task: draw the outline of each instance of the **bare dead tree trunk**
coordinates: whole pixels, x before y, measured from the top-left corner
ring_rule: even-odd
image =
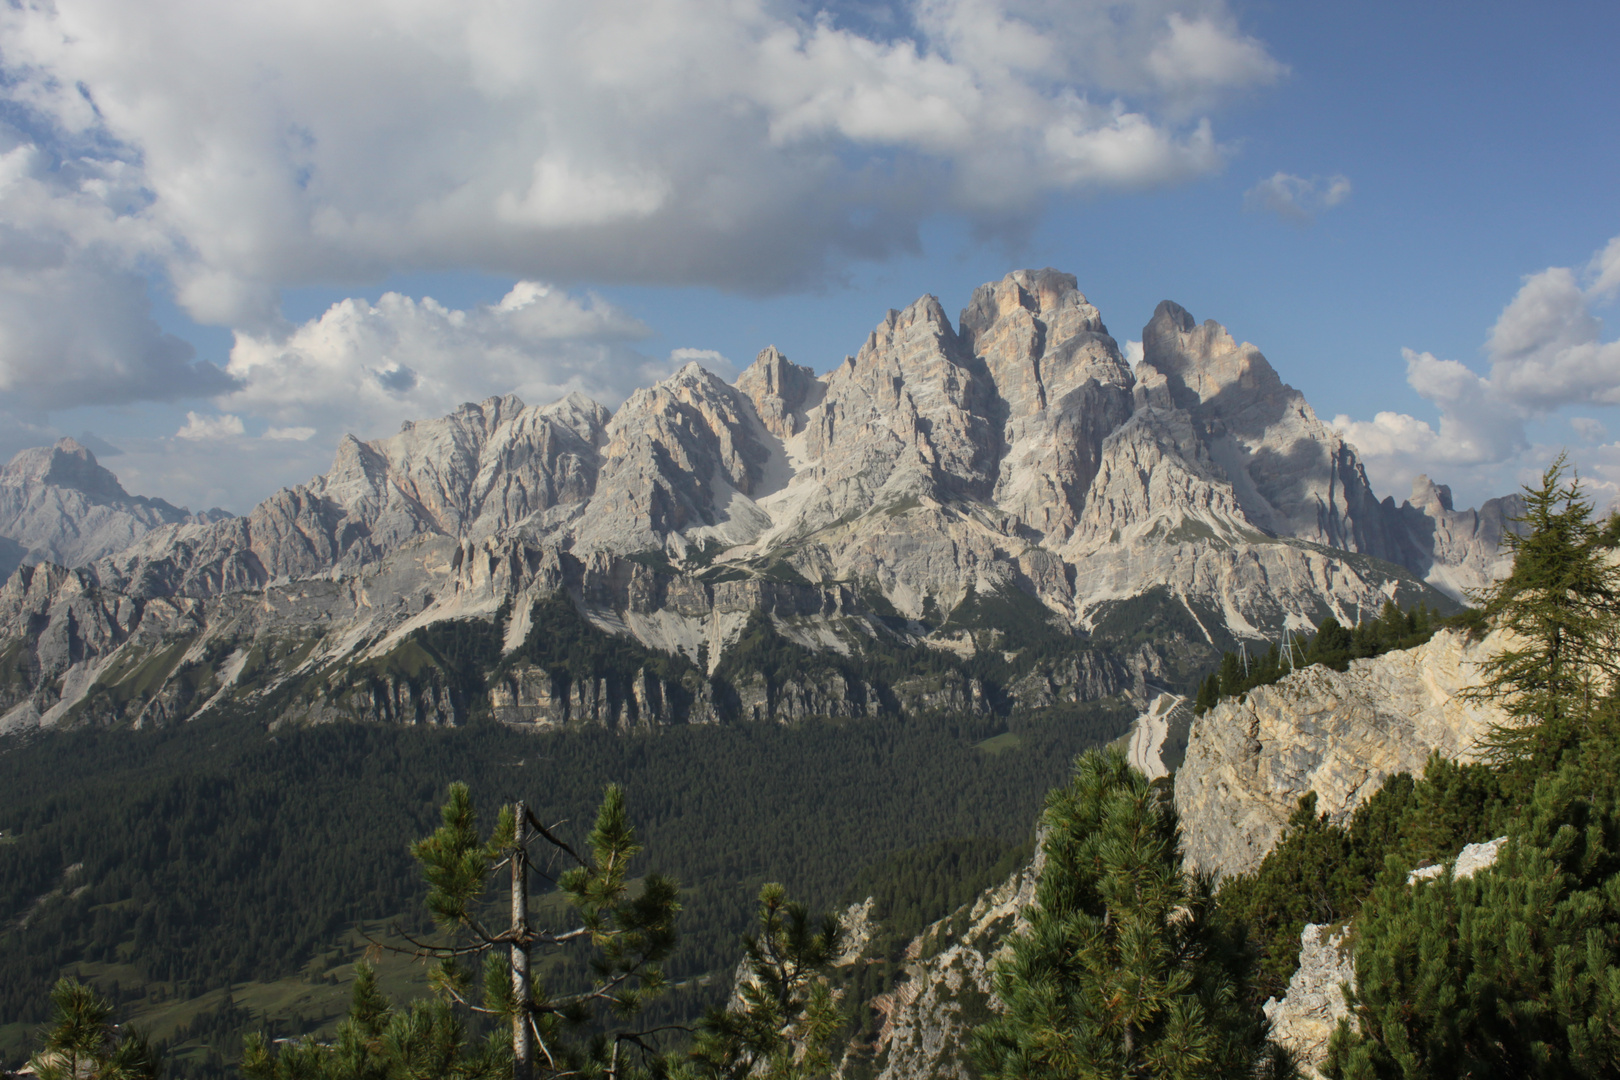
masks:
[[[520,801],[514,805],[516,824],[512,856],[511,915],[512,940],[510,958],[512,985],[515,1002],[513,1020],[513,1080],[532,1080],[534,1073],[534,1050],[530,1026],[530,1004],[528,894],[526,844],[528,829],[526,804]]]

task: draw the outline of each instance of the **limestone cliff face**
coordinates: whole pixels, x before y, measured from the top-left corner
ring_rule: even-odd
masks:
[[[693,364],[609,410],[576,395],[542,408],[495,397],[376,440],[344,439],[327,474],[276,493],[244,517],[215,521],[130,497],[79,447],[29,452],[0,477],[0,503],[42,537],[54,508],[72,506],[93,542],[71,551],[64,525],[41,557],[76,568],[27,576],[0,593],[0,627],[14,661],[3,695],[40,721],[134,674],[137,651],[206,640],[224,655],[278,655],[259,633],[322,641],[298,662],[337,669],[374,661],[405,636],[436,624],[511,613],[510,651],[538,597],[564,590],[598,627],[715,667],[758,613],[803,647],[845,655],[868,644],[1007,657],[995,686],[957,672],[910,688],[846,676],[822,686],[734,687],[749,716],[862,716],[878,710],[1039,708],[1186,680],[1236,642],[1314,625],[1326,613],[1351,623],[1385,601],[1445,603],[1422,579],[1451,591],[1490,580],[1509,502],[1455,512],[1444,487],[1422,485],[1402,507],[1374,499],[1353,449],[1323,424],[1254,347],[1166,302],[1144,330],[1144,357],[1134,373],[1072,275],[1021,270],[978,289],[955,324],[932,296],[887,314],[853,357],[822,378],[768,347],[732,386]],[[554,705],[514,684],[501,714],[524,724],[563,714],[618,726],[642,721],[634,704]],[[367,716],[443,716],[444,703],[403,705],[396,694],[359,711]],[[208,702],[191,675],[189,698],[168,705],[169,717]]]
[[[1318,420],[1299,393],[1282,382],[1264,356],[1251,345],[1238,343],[1216,322],[1197,324],[1185,310],[1166,301],[1143,332],[1144,358],[1137,367],[1132,416],[1107,436],[1083,514],[1060,554],[1078,569],[1074,581],[1076,615],[1089,623],[1098,604],[1165,586],[1213,636],[1223,627],[1242,637],[1285,625],[1302,629],[1328,611],[1349,622],[1378,602],[1377,591],[1391,585],[1382,567],[1391,562],[1407,566],[1409,551],[1391,535],[1388,509],[1374,497],[1353,449]]]
[[[747,396],[693,363],[658,385],[634,393],[607,425],[597,486],[588,510],[570,530],[574,548],[624,553],[668,548],[683,555],[688,544],[715,541],[727,547],[754,537],[770,522],[749,497],[759,493],[770,454],[765,431]]]
[[[1224,704],[1193,722],[1191,746],[1173,784],[1187,868],[1223,875],[1251,870],[1274,844],[1301,794],[1315,789],[1320,809],[1341,822],[1393,772],[1420,770],[1431,751],[1466,760],[1485,726],[1503,719],[1494,709],[1461,702],[1456,693],[1474,681],[1475,664],[1504,644],[1499,634],[1475,642],[1446,630],[1422,647],[1354,663],[1346,674],[1315,667],[1250,693],[1246,702]],[[972,1076],[962,1057],[969,1031],[995,1012],[993,969],[1010,935],[1026,928],[1043,861],[1036,860],[955,913],[926,928],[907,948],[904,981],[870,1004],[883,1017],[874,1042],[848,1046],[839,1075],[902,1080]],[[1346,929],[1311,925],[1302,934],[1300,964],[1283,999],[1265,1003],[1273,1038],[1295,1054],[1308,1075],[1315,1075],[1339,1019],[1350,1016],[1340,985],[1355,982],[1354,956]],[[1413,871],[1407,883],[1416,889],[1475,874],[1493,865],[1506,839],[1467,846],[1453,863]],[[843,964],[862,963],[860,955],[850,955]]]
[[[1354,451],[1338,435],[1323,425],[1298,391],[1282,382],[1268,361],[1252,344],[1236,342],[1224,327],[1210,320],[1198,326],[1185,309],[1167,301],[1161,304],[1143,332],[1143,367],[1164,375],[1173,404],[1189,414],[1212,458],[1220,465],[1250,523],[1266,532],[1399,562],[1402,552],[1388,533],[1385,517]]]
[[[1184,762],[1176,778],[1176,806],[1183,825],[1183,851],[1189,866],[1221,877],[1253,870],[1276,841],[1301,796],[1316,791],[1318,810],[1341,823],[1393,773],[1420,773],[1431,752],[1468,761],[1488,728],[1507,719],[1494,704],[1462,700],[1458,692],[1479,682],[1477,664],[1501,646],[1498,633],[1477,642],[1448,629],[1418,648],[1353,662],[1344,674],[1317,665],[1247,694],[1244,700],[1224,702],[1194,721]]]
[[[1271,1029],[1271,1038],[1290,1052],[1308,1080],[1323,1080],[1319,1067],[1325,1062],[1331,1038],[1341,1020],[1358,1023],[1346,997],[1346,991],[1354,992],[1357,980],[1350,929],[1308,924],[1302,930],[1298,966],[1281,1000],[1270,998],[1263,1007]],[[1488,842],[1466,845],[1451,866],[1436,865],[1413,871],[1408,878],[1409,887],[1427,881],[1443,882],[1448,868],[1454,880],[1464,880],[1494,865],[1507,838],[1502,837]]]
[[[812,369],[791,362],[773,346],[769,346],[758,355],[755,361],[738,379],[736,388],[749,397],[764,428],[779,440],[789,440],[804,429],[806,411],[821,403],[825,388]]]
[[[1385,512],[1401,524],[1407,554],[1401,561],[1423,576],[1428,583],[1455,598],[1464,598],[1473,590],[1482,589],[1511,570],[1511,555],[1504,550],[1503,539],[1512,527],[1512,520],[1524,512],[1523,498],[1517,494],[1489,500],[1477,510],[1454,510],[1450,487],[1433,483],[1425,474],[1414,479],[1411,497],[1396,510],[1390,497],[1384,500]]]
[[[1080,293],[1074,277],[1048,270],[1016,272],[999,283],[979,287],[961,318],[962,338],[987,372],[997,394],[992,413],[1001,425],[1000,461],[993,498],[996,505],[1049,543],[1060,544],[1073,532],[1097,471],[1104,439],[1130,416],[1133,377],[1095,307]]]
[[[463,406],[439,420],[408,424],[394,437],[367,443],[348,435],[339,445],[330,471],[306,484],[280,490],[243,517],[206,525],[179,525],[151,532],[136,544],[95,564],[90,571],[100,586],[137,597],[176,595],[207,597],[263,587],[270,582],[355,573],[427,535],[481,540],[548,512],[564,512],[588,498],[595,486],[600,446],[606,439],[607,411],[576,395],[544,408],[526,407],[512,395]]]
[[[1274,1040],[1293,1054],[1305,1075],[1312,1080],[1322,1080],[1317,1067],[1325,1061],[1330,1040],[1340,1021],[1352,1018],[1343,988],[1355,986],[1354,952],[1346,943],[1347,930],[1342,928],[1336,934],[1328,927],[1308,923],[1302,932],[1298,968],[1292,977],[1283,1000],[1269,999],[1264,1007]]]
[[[926,928],[906,949],[905,978],[894,989],[869,1003],[883,1018],[871,1044],[850,1043],[835,1073],[837,1077],[872,1076],[876,1080],[966,1079],[973,1076],[965,1057],[971,1029],[991,1017],[994,1009],[993,965],[1003,954],[1009,936],[1028,929],[1028,916],[1045,859],[1038,844],[1036,859],[959,910]],[[841,959],[841,967],[866,961],[859,949],[849,949]]]

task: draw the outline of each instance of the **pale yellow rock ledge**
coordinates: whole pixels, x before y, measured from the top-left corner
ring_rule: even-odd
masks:
[[[1479,682],[1478,662],[1503,646],[1500,631],[1474,642],[1461,632],[1446,629],[1418,648],[1353,662],[1344,674],[1317,665],[1248,693],[1243,701],[1225,701],[1193,723],[1185,762],[1175,778],[1175,799],[1183,830],[1183,848],[1188,867],[1222,876],[1252,871],[1274,845],[1302,795],[1315,790],[1318,810],[1342,823],[1394,773],[1420,773],[1431,752],[1466,761],[1476,756],[1481,736],[1507,716],[1493,704],[1460,699],[1460,691]]]

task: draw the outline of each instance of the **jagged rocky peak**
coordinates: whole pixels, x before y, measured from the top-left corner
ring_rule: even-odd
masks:
[[[564,501],[576,501],[589,496],[594,472],[593,448],[602,440],[607,412],[586,399],[568,399],[546,408],[529,408],[513,394],[462,405],[443,418],[406,424],[396,436],[365,445],[346,437],[325,490],[338,493],[351,475],[359,484],[355,491],[368,503],[381,496],[398,501],[401,512],[425,515],[424,528],[451,536],[466,532],[484,536],[516,524],[532,513]],[[371,454],[351,453],[363,445]],[[360,460],[375,454],[375,465]]]
[[[1251,344],[1237,342],[1222,325],[1208,320],[1200,326],[1185,309],[1166,300],[1143,330],[1143,358],[1137,374],[1144,381],[1162,375],[1171,402],[1194,417],[1211,457],[1227,473],[1247,519],[1258,529],[1402,563],[1407,552],[1373,493],[1354,448],[1320,421],[1301,393],[1281,380],[1263,354]]]
[[[93,453],[71,437],[64,437],[52,446],[29,448],[18,452],[0,473],[7,482],[25,483],[30,481],[78,491],[90,496],[105,499],[126,500],[130,497],[113,474],[98,463]]]
[[[807,455],[821,461],[826,476],[843,479],[863,478],[862,488],[872,496],[897,472],[908,489],[912,477],[922,478],[948,496],[983,496],[993,481],[998,438],[988,419],[992,388],[974,375],[972,358],[937,299],[929,294],[901,311],[890,310],[853,358],[849,358],[828,377],[826,395],[816,421],[807,430]]]
[[[540,409],[539,414],[546,419],[573,432],[582,440],[598,447],[605,441],[607,425],[612,415],[610,410],[578,391],[574,391],[557,401]]]
[[[600,626],[716,662],[760,613],[807,646],[841,651],[867,635],[900,634],[905,646],[994,649],[1006,614],[1090,632],[1097,652],[1085,670],[1023,669],[1004,692],[1027,704],[1110,695],[1133,679],[1180,679],[1229,642],[1379,607],[1386,596],[1437,601],[1403,567],[1454,585],[1491,562],[1501,513],[1449,511],[1438,488],[1413,493],[1418,506],[1373,503],[1353,450],[1324,425],[1254,348],[1165,304],[1145,333],[1146,358],[1134,374],[1072,275],[1025,269],[977,290],[956,327],[932,295],[885,316],[855,355],[823,378],[767,347],[732,386],[694,363],[635,393],[614,413],[578,394],[540,408],[500,396],[404,427],[389,439],[343,439],[327,474],[277,492],[241,520],[166,524],[65,576],[27,573],[27,596],[0,591],[0,627],[17,636],[47,618],[61,632],[33,650],[79,672],[73,693],[33,685],[37,717],[80,699],[101,661],[139,630],[149,645],[193,634],[198,619],[247,649],[253,635],[322,636],[321,664],[380,658],[401,636],[449,619],[486,618],[510,604],[506,648],[521,644],[537,599],[563,589]],[[90,498],[75,489],[22,481],[1,487],[42,501]],[[844,705],[800,702],[803,716],[871,705],[867,690],[849,687]],[[1152,646],[1120,645],[1146,624],[1166,628]],[[768,699],[777,703],[788,690],[744,681]],[[64,445],[65,470],[90,466]],[[50,475],[43,450],[24,462]],[[1343,548],[1397,562],[1344,558]],[[251,608],[254,628],[230,629]]]
[[[1269,398],[1284,396],[1303,400],[1297,392],[1284,384],[1261,352],[1249,342],[1237,343],[1225,327],[1211,319],[1200,325],[1184,307],[1167,300],[1160,303],[1143,331],[1143,364],[1166,377],[1174,405],[1191,411],[1212,413],[1232,421],[1266,424],[1271,419],[1264,413],[1255,414],[1255,408]]]
[[[961,337],[971,351],[983,360],[1010,418],[1045,410],[1068,390],[1091,379],[1129,389],[1132,375],[1096,309],[1079,290],[1074,276],[1049,269],[1015,271],[999,282],[978,287],[961,317]]]
[[[183,525],[156,531],[95,566],[101,585],[142,595],[214,596],[275,581],[353,572],[424,536],[485,538],[548,515],[566,517],[595,492],[600,443],[605,439],[606,409],[577,395],[543,408],[525,406],[517,397],[509,395],[463,405],[443,418],[406,424],[391,438],[366,442],[350,434],[339,441],[330,471],[305,483],[276,491],[243,518],[201,526]]]
[[[752,503],[751,496],[759,492],[771,454],[749,397],[695,363],[689,363],[669,378],[633,393],[608,424],[595,497],[572,535],[581,550],[631,552],[672,548],[682,555],[689,542],[713,539],[727,546],[748,541],[769,525],[769,517]]]
[[[1104,440],[1131,415],[1133,375],[1095,307],[1086,300],[1073,276],[1049,269],[1015,271],[1001,281],[978,288],[961,316],[962,340],[983,366],[994,387],[1002,446],[993,498],[997,506],[1048,543],[1062,543],[1072,535],[1097,472]]]
[[[811,368],[792,363],[773,344],[761,351],[753,362],[738,378],[736,386],[753,404],[764,427],[773,435],[782,440],[790,439],[804,429],[805,412],[819,404],[825,388]]]
[[[1413,507],[1432,514],[1437,510],[1449,513],[1454,512],[1451,489],[1448,485],[1434,484],[1426,474],[1420,474],[1414,478],[1409,502]]]
[[[1432,753],[1459,760],[1477,760],[1487,731],[1510,720],[1496,703],[1469,698],[1464,689],[1477,683],[1479,665],[1511,642],[1502,630],[1479,640],[1449,628],[1419,647],[1352,661],[1344,673],[1316,665],[1217,705],[1193,723],[1185,760],[1177,775],[1174,800],[1181,819],[1183,850],[1190,867],[1222,877],[1253,871],[1282,834],[1302,795],[1315,791],[1318,811],[1342,824],[1395,773],[1419,774]]]
[[[1101,549],[1142,544],[1158,547],[1173,539],[1249,541],[1261,538],[1245,515],[1230,481],[1209,454],[1191,417],[1183,410],[1148,408],[1141,408],[1106,440],[1084,510],[1063,553],[1072,561],[1084,559]]]
[[[231,516],[218,509],[193,515],[162,500],[129,495],[114,474],[100,465],[91,451],[72,438],[63,438],[53,446],[24,449],[0,470],[0,580],[22,564],[45,561],[75,567],[127,548],[152,530],[171,523],[217,521]]]
[[[588,498],[595,487],[597,447],[604,441],[608,411],[578,394],[546,407],[528,407],[513,394],[462,405],[445,417],[404,424],[397,435],[368,443],[348,434],[340,441],[331,470],[303,488],[283,489],[254,511],[253,524],[281,533],[273,524],[303,513],[306,490],[343,518],[350,535],[366,534],[379,548],[389,548],[411,536],[425,533],[482,537],[513,527],[535,513]]]
[[[1518,493],[1488,500],[1477,509],[1454,510],[1449,486],[1434,484],[1425,474],[1414,478],[1411,499],[1397,509],[1392,498],[1384,499],[1385,515],[1403,525],[1408,552],[1405,562],[1424,575],[1428,582],[1459,601],[1466,598],[1470,591],[1480,589],[1509,572],[1512,554],[1504,549],[1502,541],[1524,509],[1523,499]]]

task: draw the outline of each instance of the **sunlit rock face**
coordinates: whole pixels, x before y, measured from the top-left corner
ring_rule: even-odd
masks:
[[[226,661],[335,672],[382,656],[412,633],[452,620],[502,620],[502,649],[521,647],[536,599],[562,591],[601,629],[715,671],[753,618],[762,616],[797,646],[831,656],[862,655],[870,646],[954,659],[925,665],[917,687],[874,683],[847,666],[817,683],[733,685],[712,706],[778,719],[951,708],[993,712],[1149,693],[1190,680],[1224,648],[1312,626],[1328,613],[1352,623],[1390,599],[1442,603],[1495,576],[1511,500],[1457,512],[1446,489],[1423,480],[1401,506],[1374,497],[1354,449],[1324,424],[1256,348],[1167,301],[1152,315],[1135,371],[1072,275],[1024,270],[980,287],[954,322],[932,295],[886,314],[853,355],[821,377],[770,346],[731,385],[693,363],[610,410],[578,395],[538,407],[509,396],[468,404],[379,440],[344,439],[327,474],[279,491],[243,517],[219,520],[128,496],[77,444],[24,453],[0,475],[0,502],[28,559],[67,566],[14,579],[0,596],[0,632],[21,643],[8,700],[30,702],[16,717],[40,723],[129,673],[113,655],[187,639],[213,671],[210,693],[170,703],[164,717],[202,709],[239,680]],[[611,707],[564,700],[532,680],[492,684],[506,716],[592,716],[615,728],[702,714],[709,705],[644,709],[604,682]],[[418,695],[408,707],[396,685],[370,711],[432,722],[466,713],[461,699]],[[285,654],[255,637],[317,642]]]
[[[1079,292],[1074,277],[1050,271],[1021,271],[977,290],[962,317],[962,335],[995,386],[994,418],[1001,429],[1000,461],[994,493],[994,503],[1047,543],[1061,543],[1073,533],[1099,466],[1104,439],[1131,415],[1133,377],[1095,307]]]
[[[1341,824],[1394,773],[1420,774],[1432,752],[1454,760],[1471,760],[1489,728],[1509,720],[1495,703],[1466,699],[1460,691],[1480,683],[1479,662],[1504,647],[1501,631],[1476,642],[1460,631],[1444,630],[1417,648],[1354,661],[1343,674],[1317,665],[1218,705],[1192,723],[1185,759],[1176,779],[1176,806],[1183,823],[1183,851],[1189,867],[1222,877],[1252,871],[1274,845],[1302,796],[1315,791],[1318,811]]]
[[[1143,332],[1142,375],[1151,370],[1163,376],[1172,404],[1188,413],[1210,455],[1231,482],[1247,521],[1266,532],[1394,560],[1400,553],[1353,448],[1321,422],[1299,392],[1283,382],[1257,347],[1235,341],[1225,328],[1211,320],[1199,325],[1185,309],[1168,301],[1161,304]]]

